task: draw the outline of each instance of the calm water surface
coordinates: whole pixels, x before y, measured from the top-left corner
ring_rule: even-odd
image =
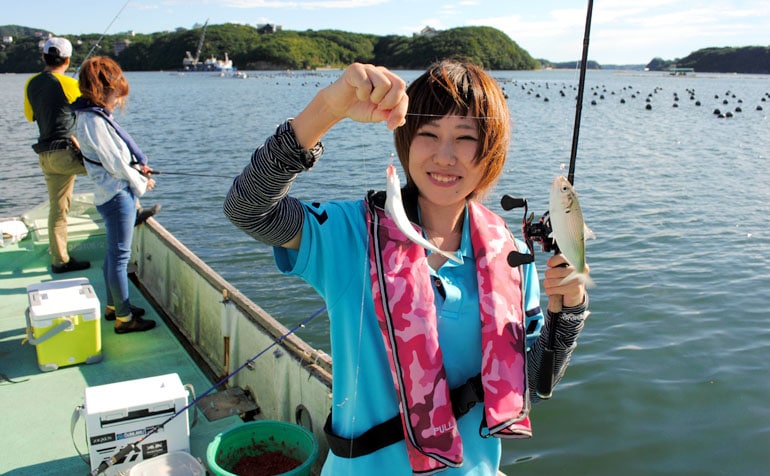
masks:
[[[588,474],[593,475],[761,475],[770,467],[770,264],[770,76],[704,75],[672,77],[651,73],[588,72],[575,183],[586,219],[598,238],[588,243],[588,258],[597,287],[590,291],[592,313],[566,377],[551,401],[533,409],[534,439],[505,442],[505,471],[510,475]],[[239,289],[288,326],[301,320],[324,304],[307,285],[276,273],[269,249],[234,229],[220,211],[232,177],[242,169],[255,146],[339,73],[253,73],[249,79],[158,72],[128,74],[132,92],[121,122],[136,138],[157,170],[225,176],[196,177],[167,174],[157,176],[158,186],[143,203],[162,202],[161,223]],[[503,192],[527,197],[536,216],[545,212],[549,186],[555,174],[565,174],[571,147],[577,79],[574,71],[495,72],[508,94],[514,121],[513,139],[505,174],[487,204],[505,216],[515,231],[519,231],[522,211],[502,212],[498,204]],[[293,192],[301,198],[322,200],[360,198],[369,188],[384,188],[386,166],[394,150],[391,134],[382,126],[360,125],[346,121],[325,137],[327,153],[315,169],[299,177]],[[0,160],[3,169],[0,185],[0,217],[17,214],[46,198],[44,182],[30,147],[38,132],[22,116],[22,88],[27,75],[1,75],[0,80]],[[327,349],[327,325],[323,316],[299,332],[310,343]],[[88,178],[80,178],[75,191],[88,191]],[[734,112],[732,118],[718,119],[713,110]],[[540,268],[547,256],[538,251]],[[417,73],[403,72],[407,80]]]

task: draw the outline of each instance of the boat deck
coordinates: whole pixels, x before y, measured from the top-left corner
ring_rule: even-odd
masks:
[[[0,247],[0,391],[3,403],[0,407],[0,473],[13,476],[30,475],[83,475],[89,472],[85,422],[81,417],[72,429],[73,411],[84,402],[84,391],[88,387],[173,373],[178,374],[183,384],[190,384],[198,396],[212,387],[212,382],[191,357],[170,327],[137,288],[131,283],[131,304],[147,309],[146,317],[157,321],[157,327],[149,332],[118,335],[113,332],[113,323],[100,318],[103,359],[99,363],[74,365],[44,372],[38,366],[35,346],[25,343],[26,331],[25,311],[28,307],[27,286],[45,281],[83,277],[88,278],[101,301],[105,297],[102,273],[103,239],[103,226],[91,220],[79,218],[75,202],[70,221],[70,247],[75,257],[92,261],[89,270],[54,275],[50,273],[47,238],[44,232],[33,233],[17,243]],[[206,448],[216,434],[241,422],[239,416],[230,416],[211,422],[197,409],[197,420],[190,430],[190,452],[205,465]],[[34,211],[28,220],[42,220],[41,213],[35,218]],[[99,312],[105,311],[103,301]]]

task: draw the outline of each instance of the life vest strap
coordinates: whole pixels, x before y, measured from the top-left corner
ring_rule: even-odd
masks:
[[[331,412],[324,425],[324,429],[329,447],[336,456],[347,458],[353,458],[369,454],[398,442],[404,439],[401,416],[397,415],[371,428],[359,436],[352,438],[341,437],[333,433],[331,426]],[[477,374],[462,385],[450,391],[450,397],[455,418],[459,418],[467,413],[479,402],[483,402],[484,396],[483,387],[481,383],[481,375]]]

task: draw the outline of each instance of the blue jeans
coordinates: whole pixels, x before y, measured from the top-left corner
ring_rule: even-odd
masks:
[[[125,188],[105,203],[96,207],[105,221],[107,240],[107,251],[104,261],[103,271],[107,292],[107,306],[115,306],[116,316],[124,317],[130,315],[129,288],[127,271],[131,253],[133,232],[136,215],[136,199],[130,188]]]

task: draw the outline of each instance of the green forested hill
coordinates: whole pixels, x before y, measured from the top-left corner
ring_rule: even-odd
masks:
[[[648,70],[665,71],[674,68],[691,68],[697,72],[733,73],[754,74],[770,74],[770,47],[753,46],[745,47],[725,47],[721,48],[713,47],[698,50],[681,59],[667,60],[660,58],[654,58],[647,66]]]
[[[411,37],[389,36],[383,37],[377,42],[375,62],[394,68],[422,69],[436,59],[454,56],[462,56],[487,69],[500,70],[527,70],[539,68],[539,63],[532,58],[529,53],[521,48],[503,32],[490,27],[462,27],[443,31],[432,37],[421,36]]]
[[[251,26],[231,24],[208,25],[200,57],[201,61],[213,55],[222,60],[226,52],[238,69],[312,69],[326,67],[341,67],[355,61],[369,62],[395,68],[424,68],[436,59],[451,56],[468,58],[489,69],[537,69],[539,64],[504,33],[491,27],[462,27],[439,32],[434,36],[380,36],[332,30],[282,31],[262,34]],[[130,35],[124,34],[106,35],[93,53],[115,57],[125,70],[174,70],[181,67],[186,50],[195,53],[201,32],[201,28],[189,30],[180,29],[174,32]],[[42,68],[38,40],[31,35],[31,29],[13,26],[0,27],[0,35],[13,35],[14,42],[0,46],[0,72],[30,73]],[[63,35],[72,41],[74,50],[71,64],[80,65],[101,35],[90,34],[77,36]],[[114,53],[114,44],[128,40],[129,44],[117,57]]]
[[[237,68],[243,70],[268,69],[312,69],[328,67],[342,67],[355,61],[369,62],[397,69],[423,69],[436,59],[452,56],[467,58],[490,70],[527,70],[542,67],[575,67],[575,62],[552,64],[546,59],[536,60],[503,32],[492,27],[461,27],[438,32],[431,36],[380,36],[332,30],[282,31],[262,34],[252,26],[234,24],[208,25],[200,57],[201,61],[213,55],[220,59],[227,53]],[[94,50],[94,54],[108,55],[116,58],[124,69],[130,71],[176,70],[181,67],[186,50],[195,53],[201,34],[201,28],[180,29],[176,31],[134,35],[122,34],[106,35]],[[696,51],[682,59],[670,60],[655,58],[645,66],[652,70],[665,70],[675,67],[693,68],[697,72],[718,72],[770,74],[770,47],[749,46],[745,47],[707,48]],[[31,73],[42,69],[37,34],[48,31],[15,25],[0,26],[0,36],[13,36],[13,43],[0,43],[0,72]],[[87,55],[102,35],[89,34],[85,35],[63,35],[72,41],[74,49],[72,63],[76,68]],[[128,40],[128,47],[116,57],[114,45]],[[601,64],[591,61],[588,67],[601,69]]]
[[[695,51],[686,57],[676,62],[678,67],[685,67],[692,68],[696,71],[729,73],[770,74],[770,47],[751,46],[738,48],[734,47],[714,48],[707,48]]]

